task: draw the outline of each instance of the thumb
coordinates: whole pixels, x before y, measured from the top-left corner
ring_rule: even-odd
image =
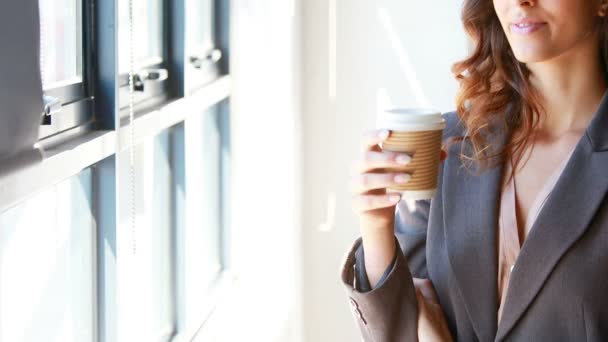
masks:
[[[418,313],[419,319],[422,317],[426,317],[426,314],[428,311],[426,300],[420,289],[417,288],[415,291],[416,292],[416,296],[418,307]]]

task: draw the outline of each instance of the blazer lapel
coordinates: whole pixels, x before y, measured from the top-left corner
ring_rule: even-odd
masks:
[[[458,289],[473,327],[480,341],[493,341],[495,336],[497,323],[497,243],[498,205],[503,167],[502,163],[478,176],[461,167],[459,156],[461,143],[453,146],[454,151],[446,161],[446,169],[453,170],[444,175],[443,192],[443,223],[449,258]],[[494,142],[500,149],[504,144],[505,138],[504,131],[499,130]]]
[[[497,342],[504,339],[527,309],[562,256],[585,232],[608,190],[608,129],[608,100],[605,94],[602,102],[583,136],[576,146],[570,159],[534,223],[519,255],[511,275],[501,321],[496,337]]]

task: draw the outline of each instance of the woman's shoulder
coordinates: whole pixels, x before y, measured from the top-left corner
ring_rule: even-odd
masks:
[[[447,112],[442,114],[446,124],[445,128],[443,132],[443,138],[444,140],[451,137],[464,136],[465,134],[466,128],[464,124],[461,120],[458,111]]]

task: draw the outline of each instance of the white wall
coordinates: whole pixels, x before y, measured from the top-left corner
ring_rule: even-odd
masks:
[[[349,177],[349,165],[360,153],[360,134],[364,129],[373,127],[376,109],[390,103],[396,106],[432,105],[444,111],[453,110],[456,85],[450,71],[451,64],[465,55],[467,43],[460,24],[460,1],[366,0],[306,0],[303,9],[303,144],[304,148],[303,189],[303,249],[304,328],[306,341],[358,341],[358,334],[339,280],[339,267],[346,250],[359,234],[358,220],[350,208]],[[331,208],[335,198],[335,211]]]

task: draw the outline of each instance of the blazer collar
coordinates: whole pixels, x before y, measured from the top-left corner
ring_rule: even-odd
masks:
[[[594,151],[604,151],[608,150],[608,89],[606,91],[596,113],[595,114],[586,131],[586,135],[587,134],[591,142]]]
[[[449,257],[458,289],[473,327],[480,341],[499,341],[505,338],[525,312],[562,256],[584,233],[608,190],[608,176],[604,175],[608,167],[608,148],[608,100],[606,91],[599,107],[582,137],[577,144],[565,168],[538,215],[522,248],[511,276],[500,326],[497,326],[497,237],[499,202],[503,169],[502,163],[478,176],[473,175],[460,167],[461,163],[458,155],[460,144],[452,145],[445,167],[453,172],[445,173],[442,187],[444,230]],[[507,137],[503,130],[497,130],[493,138],[494,143],[501,149]]]
[[[462,167],[459,155],[461,144],[455,144],[450,148],[444,169],[452,171],[444,174],[442,187],[444,231],[449,259],[460,295],[464,303],[465,308],[479,341],[493,341],[495,336],[497,323],[497,249],[498,199],[503,168],[502,164],[477,176]],[[503,146],[504,134],[494,136],[499,140],[500,146]]]

